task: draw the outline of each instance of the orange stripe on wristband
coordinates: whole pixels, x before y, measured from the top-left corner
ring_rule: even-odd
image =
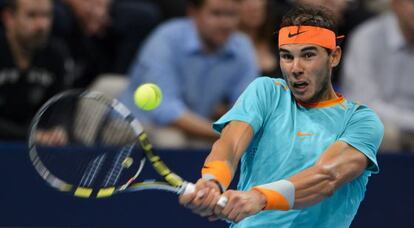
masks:
[[[226,189],[230,184],[232,176],[232,170],[230,166],[227,162],[223,161],[215,160],[217,161],[212,161],[205,163],[202,169],[202,174],[203,176],[208,175],[214,176],[215,179]]]
[[[267,202],[265,208],[262,210],[283,210],[285,211],[290,209],[289,203],[287,199],[281,194],[278,192],[268,189],[260,187],[254,187],[253,189],[262,193],[265,197]]]

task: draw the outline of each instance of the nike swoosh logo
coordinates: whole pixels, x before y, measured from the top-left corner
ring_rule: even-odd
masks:
[[[299,32],[291,34],[289,31],[288,35],[288,38],[291,38],[300,34],[307,32],[308,31],[301,31],[303,32]]]
[[[300,130],[298,133],[297,131],[297,136],[301,137],[306,136],[311,136],[315,134],[311,133],[302,133]]]

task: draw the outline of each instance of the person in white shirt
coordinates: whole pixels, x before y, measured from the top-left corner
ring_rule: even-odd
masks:
[[[342,75],[342,86],[344,95],[352,99],[368,105],[376,111],[385,125],[385,134],[381,150],[386,151],[414,151],[414,90],[412,86],[414,82],[414,0],[391,0],[391,10],[363,24],[350,35],[349,47],[345,50],[345,56]]]

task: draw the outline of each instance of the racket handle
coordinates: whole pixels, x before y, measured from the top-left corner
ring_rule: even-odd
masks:
[[[182,192],[183,195],[188,194],[195,192],[195,185],[193,183],[187,182],[184,187],[184,190]],[[221,207],[225,207],[228,201],[228,197],[221,195],[217,203],[217,205]]]
[[[193,183],[187,182],[186,181],[184,188],[184,189],[181,194],[186,195],[184,194],[189,194],[195,192],[195,185]]]

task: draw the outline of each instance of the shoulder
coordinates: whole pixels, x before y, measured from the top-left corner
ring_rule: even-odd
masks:
[[[369,125],[372,129],[373,130],[375,129],[379,131],[383,132],[384,128],[383,124],[381,120],[374,110],[365,105],[350,101],[347,101],[352,105],[352,109],[353,111],[351,116],[350,121],[353,124],[358,124]]]
[[[161,24],[154,30],[153,34],[166,35],[172,35],[181,36],[186,35],[181,32],[192,30],[194,29],[193,25],[190,19],[184,18],[177,18],[175,19],[171,19]]]
[[[255,79],[249,86],[249,87],[254,88],[257,92],[259,94],[261,93],[266,95],[267,98],[269,96],[272,97],[276,95],[286,94],[290,94],[289,91],[288,87],[285,81],[282,79],[271,78],[266,76],[262,76]]]

